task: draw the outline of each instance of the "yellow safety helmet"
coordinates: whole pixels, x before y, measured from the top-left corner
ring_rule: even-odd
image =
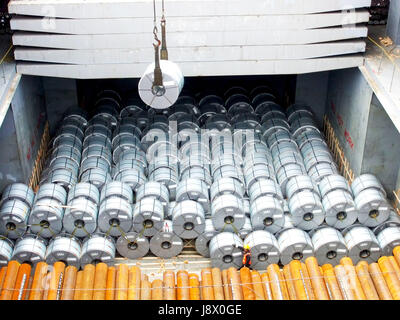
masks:
[[[250,246],[249,245],[245,245],[244,248],[244,249],[249,250],[250,248]]]

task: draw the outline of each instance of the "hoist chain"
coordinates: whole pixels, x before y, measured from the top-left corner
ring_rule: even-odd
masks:
[[[163,77],[162,72],[160,66],[160,57],[159,50],[161,43],[161,42],[158,38],[158,34],[157,36],[158,30],[156,24],[156,7],[155,0],[153,0],[154,18],[154,25],[153,32],[155,43],[153,44],[155,52],[155,58],[154,77],[153,81],[152,90],[153,95],[160,96],[164,95],[165,93],[165,88],[163,85]]]
[[[162,0],[162,9],[161,28],[162,35],[161,52],[161,59],[164,60],[168,60],[168,54],[166,40],[166,22],[164,4],[164,0]]]

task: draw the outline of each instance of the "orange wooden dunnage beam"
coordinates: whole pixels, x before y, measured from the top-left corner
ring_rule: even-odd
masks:
[[[199,279],[198,275],[193,273],[190,273],[189,276],[189,292],[190,300],[200,300],[200,296]]]
[[[69,266],[65,268],[65,273],[62,292],[61,295],[61,300],[74,300],[74,291],[76,284],[77,273],[78,271],[76,267],[74,266]]]
[[[225,300],[232,300],[232,294],[230,285],[228,281],[228,271],[225,269],[224,271],[223,269],[221,273],[222,277],[223,288]]]
[[[347,265],[350,266],[354,266],[353,262],[352,262],[351,258],[347,257],[344,257],[340,260],[340,264],[343,266]]]
[[[295,288],[292,273],[291,275],[291,270],[289,265],[285,265],[282,272],[284,276],[286,285],[287,285],[288,293],[291,301],[292,300],[297,300],[297,297]]]
[[[323,275],[319,266],[318,265],[317,259],[314,257],[308,257],[305,261],[305,262],[309,276],[311,280],[311,284],[314,295],[317,300],[330,300],[330,299],[324,280]]]
[[[243,300],[243,294],[241,286],[241,282],[240,278],[239,273],[236,268],[232,267],[228,269],[228,283],[230,284],[231,288],[230,287],[232,294],[232,300]]]
[[[296,294],[296,298],[299,300],[311,300],[310,297],[310,293],[307,289],[305,285],[303,272],[302,271],[302,266],[301,262],[297,260],[294,260],[289,263],[290,273],[291,276],[293,280],[293,284]]]
[[[367,298],[362,288],[361,282],[360,281],[357,275],[354,265],[345,264],[344,266],[343,266],[349,278],[351,290],[353,291],[355,300],[366,300]]]
[[[148,279],[147,275],[143,275],[143,278],[141,282],[141,286],[140,299],[143,300],[151,300],[151,284]]]
[[[47,300],[59,300],[61,295],[61,291],[63,282],[65,268],[65,264],[62,262],[58,261],[54,263],[54,264],[50,274],[50,279],[49,288],[47,296]]]
[[[307,267],[306,267],[305,263],[301,263],[301,272],[303,280],[304,285],[307,293],[309,297],[309,300],[314,300],[316,299],[314,293],[311,282]]]
[[[214,296],[213,281],[211,270],[210,268],[206,268],[201,270],[201,281],[202,285],[201,292],[202,300],[214,300]]]
[[[115,300],[127,300],[128,294],[128,288],[129,270],[128,265],[124,264],[119,264],[117,268],[116,285],[116,293]]]
[[[82,300],[92,300],[93,294],[94,283],[95,275],[96,268],[95,265],[90,264],[86,264],[83,270],[82,287],[82,292],[80,298]]]
[[[221,272],[219,268],[213,268],[211,269],[213,285],[214,295],[214,300],[225,300],[224,293],[222,278],[222,276]]]
[[[265,300],[274,300],[271,288],[271,281],[269,278],[268,272],[266,272],[261,275],[261,283]]]
[[[270,286],[273,300],[290,300],[290,298],[287,285],[284,277],[284,273],[280,270],[278,265],[274,264],[270,264],[267,268],[268,277],[270,282]]]
[[[151,294],[152,300],[163,300],[163,281],[158,279],[155,280],[154,281],[153,279],[151,291],[152,289],[152,296]]]
[[[7,270],[7,266],[5,266],[1,268],[0,271],[0,294],[4,283],[5,277]]]
[[[381,300],[393,300],[392,296],[384,278],[380,269],[379,265],[376,263],[371,263],[368,267],[369,272],[374,283],[374,285]]]
[[[190,299],[189,290],[189,275],[187,271],[183,270],[179,270],[177,273],[177,300],[188,300]]]
[[[135,266],[131,266],[129,270],[128,289],[128,300],[140,300],[141,277],[141,271],[139,267]]]
[[[255,296],[253,287],[250,269],[246,267],[244,267],[240,269],[240,277],[243,295],[243,299],[246,300],[255,300]]]
[[[395,258],[393,257],[395,256],[388,256],[388,260],[389,260],[393,268],[398,279],[400,279],[400,268]]]
[[[0,300],[11,300],[17,277],[19,268],[20,267],[20,263],[14,260],[13,260],[8,263],[7,270],[5,277],[5,278],[0,296]]]
[[[398,246],[394,248],[393,251],[393,255],[395,258],[395,259],[399,266],[400,266],[400,246]]]
[[[22,264],[21,264],[19,268],[15,286],[14,291],[12,296],[12,300],[25,300],[26,298],[27,291],[26,290],[28,286],[29,281],[32,267],[28,264],[24,263]]]
[[[384,277],[389,289],[392,296],[394,300],[400,300],[400,281],[396,276],[395,271],[392,265],[387,257],[382,257],[378,259],[378,264]]]
[[[260,275],[258,271],[252,270],[251,272],[251,276],[252,286],[254,291],[255,299],[253,300],[264,300],[266,299],[264,293],[263,283]]]
[[[35,272],[33,277],[33,281],[31,289],[29,296],[29,300],[42,300],[44,291],[44,282],[48,271],[48,267],[47,263],[43,262],[38,262],[36,266]]]
[[[108,268],[107,273],[106,291],[105,300],[113,300],[115,299],[116,279],[116,268],[112,266]]]
[[[106,295],[107,277],[108,269],[108,265],[105,263],[101,262],[96,265],[95,270],[94,287],[92,300],[105,300]]]
[[[164,300],[176,300],[175,278],[175,273],[172,271],[165,271],[163,275],[163,279],[164,287],[163,296]]]
[[[83,275],[84,271],[82,270],[77,273],[75,289],[74,298],[74,300],[81,300],[83,280]]]
[[[321,267],[321,269],[324,277],[324,281],[328,291],[329,296],[331,300],[342,300],[344,299],[341,291],[340,286],[335,275],[334,269],[331,264],[326,264]]]
[[[334,267],[335,274],[340,288],[343,296],[345,300],[355,300],[355,296],[353,288],[351,288],[350,278],[349,277],[345,270],[343,265],[338,265]]]
[[[379,296],[376,290],[372,279],[370,276],[368,268],[368,263],[365,261],[360,261],[356,266],[356,271],[367,300],[379,300]]]

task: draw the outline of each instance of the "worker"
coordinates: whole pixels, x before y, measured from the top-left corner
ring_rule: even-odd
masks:
[[[243,255],[242,260],[242,265],[240,269],[244,267],[246,267],[250,269],[252,269],[251,266],[251,253],[250,246],[248,245],[244,245],[244,247],[233,244],[233,247],[237,248],[241,250]]]

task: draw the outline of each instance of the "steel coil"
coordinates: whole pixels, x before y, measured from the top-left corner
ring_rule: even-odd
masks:
[[[49,175],[46,180],[47,183],[52,183],[61,185],[66,191],[69,191],[73,185],[75,185],[78,181],[78,180],[77,176],[73,174],[70,170],[66,169],[56,169],[50,174]]]
[[[325,144],[325,141],[323,136],[321,133],[321,132],[315,130],[311,130],[309,131],[305,131],[299,135],[297,137],[296,141],[298,145],[300,150],[302,149],[305,144],[311,141],[317,141],[321,143]]]
[[[211,207],[212,219],[214,226],[217,231],[225,231],[236,232],[242,228],[245,222],[245,217],[243,203],[242,199],[231,194],[225,194],[216,198],[212,203]]]
[[[135,203],[133,214],[133,230],[145,236],[149,237],[153,236],[160,230],[161,230],[164,217],[164,213],[162,204],[159,200],[152,198],[146,198],[146,197]]]
[[[205,257],[210,257],[209,244],[211,240],[214,236],[218,234],[214,227],[211,219],[205,219],[205,227],[204,231],[200,234],[198,236],[195,241],[195,245],[196,251],[200,254]]]
[[[103,136],[89,135],[91,136],[86,136],[83,142],[83,148],[86,149],[86,148],[94,146],[103,147],[109,150],[110,152],[112,149],[112,145],[110,139],[107,137]]]
[[[50,167],[56,159],[62,158],[66,158],[70,159],[76,163],[78,165],[79,165],[82,157],[81,152],[76,149],[72,147],[61,145],[52,151],[50,158]]]
[[[343,176],[339,175],[331,175],[323,178],[318,185],[321,196],[323,198],[330,192],[337,190],[341,190],[346,191],[352,196],[352,192],[349,185],[347,181]]]
[[[143,166],[141,167],[145,170],[147,167],[147,160],[146,155],[143,151],[136,149],[126,149],[128,150],[124,150],[121,152],[117,161],[117,163],[124,160],[136,160],[138,165]]]
[[[82,141],[79,138],[70,136],[62,136],[57,139],[58,140],[55,139],[53,140],[52,147],[53,150],[58,148],[61,147],[66,147],[73,148],[79,153],[81,153],[83,144],[82,145]]]
[[[297,227],[304,230],[309,230],[313,229],[317,227],[323,223],[325,217],[325,213],[323,209],[322,204],[318,195],[310,191],[306,190],[297,193],[291,198],[290,198],[288,203],[291,215],[293,220],[293,224]]]
[[[200,234],[204,231],[205,225],[205,214],[202,206],[198,203],[194,201],[190,200],[183,200],[185,201],[177,202],[173,210],[172,217],[173,228],[175,234],[184,239],[194,239]]]
[[[36,195],[35,202],[37,202],[43,199],[51,199],[58,202],[60,206],[61,205],[65,205],[66,203],[67,197],[67,193],[63,187],[56,184],[46,183],[41,185],[40,185],[39,189]]]
[[[338,171],[336,165],[333,163],[318,163],[312,167],[308,173],[318,185],[325,177],[332,175],[337,175]]]
[[[103,187],[107,182],[111,180],[111,177],[109,173],[99,168],[91,168],[93,169],[89,169],[82,174],[81,178],[81,182],[84,182],[89,183],[97,187],[98,190],[101,191]]]
[[[53,264],[58,261],[61,261],[68,265],[74,266],[79,269],[80,265],[81,251],[82,250],[80,241],[72,235],[64,234],[59,234],[50,240],[49,244],[47,248],[46,255],[45,259],[48,264]]]
[[[45,238],[49,238],[61,232],[63,225],[62,223],[64,214],[64,209],[57,200],[49,199],[50,198],[45,198],[40,200],[36,201],[31,211],[28,222],[29,222],[31,232],[39,235]]]
[[[238,180],[243,186],[245,185],[243,172],[236,167],[230,165],[227,165],[220,167],[214,172],[213,176],[213,180],[216,181],[223,178],[232,178]]]
[[[210,189],[210,197],[211,201],[214,201],[216,197],[226,194],[232,194],[240,198],[244,197],[245,191],[243,187],[243,186],[238,180],[233,178],[228,177],[226,178],[222,178],[214,181]]]
[[[99,146],[93,145],[95,146],[89,146],[82,150],[82,158],[92,158],[90,157],[100,158],[104,159],[108,164],[110,168],[112,164],[112,158],[111,151],[105,147]]]
[[[83,198],[91,201],[96,205],[99,203],[100,199],[100,194],[96,186],[89,183],[81,182],[82,183],[78,183],[71,188],[68,194],[68,196],[67,203],[70,204],[74,199]]]
[[[14,247],[14,243],[9,239],[4,237],[0,237],[0,265],[1,267],[6,266],[11,259],[13,253]]]
[[[30,207],[32,206],[34,201],[35,195],[32,189],[26,185],[21,183],[14,183],[9,185],[4,189],[4,190],[2,194],[0,202],[0,207],[5,201],[10,200],[17,199],[24,202]]]
[[[163,184],[168,188],[169,192],[170,201],[174,201],[176,196],[176,189],[178,180],[177,173],[172,169],[166,167],[162,167],[155,170],[150,174],[149,179],[150,181],[154,181],[159,182]]]
[[[120,197],[115,196],[111,196],[103,200],[100,205],[98,216],[98,226],[100,231],[112,236],[117,237],[127,232],[131,229],[132,225],[132,221],[133,215],[131,204],[125,199]]]
[[[282,167],[286,165],[293,164],[299,164],[303,166],[304,166],[303,159],[300,153],[296,151],[285,151],[281,153],[279,153],[274,155],[273,161],[273,165],[275,169],[275,170],[279,170]]]
[[[30,208],[27,203],[17,199],[4,201],[0,208],[0,232],[2,235],[11,239],[16,239],[20,237],[25,233],[27,229],[27,225],[30,212]]]
[[[369,263],[375,263],[381,255],[382,252],[378,241],[376,237],[372,231],[366,227],[359,225],[354,225],[343,231],[346,244],[349,252],[348,255],[352,260],[355,265],[361,260],[366,261]]]
[[[279,233],[278,238],[278,244],[280,251],[280,260],[283,265],[287,265],[293,260],[299,260],[303,262],[305,261],[305,259],[313,255],[314,253],[313,245],[311,239],[308,234],[304,231],[300,229],[296,228],[289,228]]]
[[[388,227],[382,230],[381,232],[377,234],[377,239],[382,250],[382,255],[389,256],[393,255],[393,249],[398,246],[400,245],[400,226],[395,226],[397,227]]]
[[[106,183],[104,187],[102,189],[100,197],[100,203],[101,203],[109,198],[114,197],[119,197],[129,202],[127,203],[133,203],[133,194],[132,190],[129,185],[119,181],[111,181],[107,183]]]
[[[276,173],[277,179],[283,195],[285,197],[287,197],[286,192],[286,185],[291,178],[298,176],[306,175],[307,174],[305,169],[303,165],[297,163],[295,164],[290,164],[283,166],[278,169]]]
[[[306,175],[302,175],[291,178],[287,183],[286,186],[286,194],[288,199],[292,198],[293,196],[299,192],[301,192],[307,190],[313,192],[319,197],[320,193],[318,187],[310,177]]]
[[[248,245],[251,249],[251,256],[252,268],[258,270],[264,270],[271,264],[278,264],[280,257],[279,245],[277,240],[273,234],[267,231],[262,230],[254,231],[247,236],[244,241],[244,246]]]
[[[177,186],[176,197],[176,201],[179,202],[186,200],[190,200],[194,201],[198,203],[203,207],[204,213],[208,213],[210,210],[210,201],[209,190],[208,186],[204,181],[197,179],[189,179],[191,178],[180,181]]]
[[[257,164],[245,171],[246,190],[250,190],[253,185],[257,182],[263,180],[275,180],[275,173],[274,169],[270,166],[265,164]]]
[[[320,265],[329,264],[334,266],[340,264],[340,260],[344,257],[347,256],[348,252],[345,242],[345,240],[342,235],[339,231],[330,227],[324,226],[319,228],[312,233],[312,241],[314,249],[314,253]]]
[[[42,175],[44,174],[47,169],[48,174],[50,175],[54,170],[63,169],[69,170],[73,176],[78,176],[79,169],[79,165],[74,162],[73,160],[66,158],[59,158],[54,161],[53,161],[51,165],[48,162],[47,164],[43,170]]]
[[[26,263],[30,264],[34,266],[39,262],[45,260],[46,248],[46,241],[42,238],[36,235],[30,234],[26,234],[16,242],[11,260],[15,260],[22,264],[22,263]]]
[[[150,247],[148,238],[136,232],[132,231],[118,237],[116,244],[116,249],[120,255],[126,258],[131,259],[136,259],[144,257],[149,251]]]
[[[116,174],[115,180],[118,181],[122,182],[128,185],[129,185],[133,192],[137,192],[137,191],[147,180],[146,176],[144,175],[142,171],[135,169],[129,169],[123,171],[117,175]]]
[[[82,252],[80,262],[82,267],[88,264],[95,264],[101,262],[111,265],[114,261],[116,250],[115,243],[112,237],[101,233],[96,233],[91,235],[84,240],[82,247]]]
[[[163,220],[162,227],[158,233],[153,236],[150,240],[150,249],[152,253],[159,257],[164,258],[170,258],[178,256],[181,252],[183,248],[183,242],[181,238],[177,236],[173,228],[173,223],[168,220]]]
[[[374,227],[386,221],[389,217],[391,208],[389,204],[384,196],[381,191],[373,188],[369,188],[362,191],[358,193],[354,200],[356,207],[358,211],[358,219],[360,223],[366,226],[370,227]]]
[[[105,159],[96,157],[92,157],[88,158],[83,158],[82,161],[79,173],[79,176],[80,180],[82,176],[87,170],[94,169],[99,169],[105,172],[110,173],[111,166],[109,164]]]
[[[325,195],[325,196],[322,200],[322,204],[326,215],[325,220],[328,225],[333,227],[337,229],[343,229],[353,224],[357,219],[358,213],[355,207],[355,204],[350,193],[341,189],[337,189]]]
[[[169,191],[167,187],[163,184],[159,182],[151,181],[145,183],[137,189],[136,196],[136,201],[140,201],[142,199],[146,197],[150,197],[154,198],[158,200],[162,203],[164,209],[164,213],[167,214],[169,201]]]
[[[270,232],[275,233],[283,228],[285,219],[282,204],[279,200],[272,196],[261,196],[251,203],[250,209],[250,213],[251,223],[254,230],[265,230]]]
[[[262,196],[272,196],[276,198],[281,201],[283,200],[283,196],[280,188],[276,181],[269,179],[271,180],[264,180],[258,181],[252,185],[248,192],[250,198],[250,202],[253,202],[257,199]]]
[[[85,198],[80,197],[72,200],[69,204],[65,211],[63,219],[63,225],[65,229],[68,233],[72,234],[78,237],[84,237],[88,235],[93,233],[96,229],[97,225],[97,219],[98,209],[96,204],[89,200]]]
[[[372,188],[372,189],[376,189],[379,191],[386,197],[386,192],[379,180],[378,181],[377,177],[371,174],[364,174],[359,176],[352,182],[351,187],[354,197],[355,197],[364,190]]]
[[[76,137],[80,140],[82,141],[84,136],[84,134],[81,128],[80,129],[77,125],[73,125],[69,124],[71,125],[66,125],[61,127],[58,131],[56,135],[55,142],[60,138],[64,136]]]
[[[197,179],[202,181],[208,185],[210,187],[212,183],[212,178],[210,174],[206,169],[197,166],[195,167],[191,167],[182,172],[181,173],[180,180],[183,181],[189,179]]]
[[[243,242],[240,237],[233,233],[227,232],[221,232],[214,236],[210,241],[209,246],[211,261],[212,266],[218,268],[222,269],[227,269],[230,267],[240,268],[242,265],[242,250],[238,247],[243,247]]]
[[[110,128],[106,125],[102,123],[96,123],[88,125],[85,131],[85,137],[88,137],[92,135],[95,136],[102,136],[111,140],[112,136],[112,132]]]

